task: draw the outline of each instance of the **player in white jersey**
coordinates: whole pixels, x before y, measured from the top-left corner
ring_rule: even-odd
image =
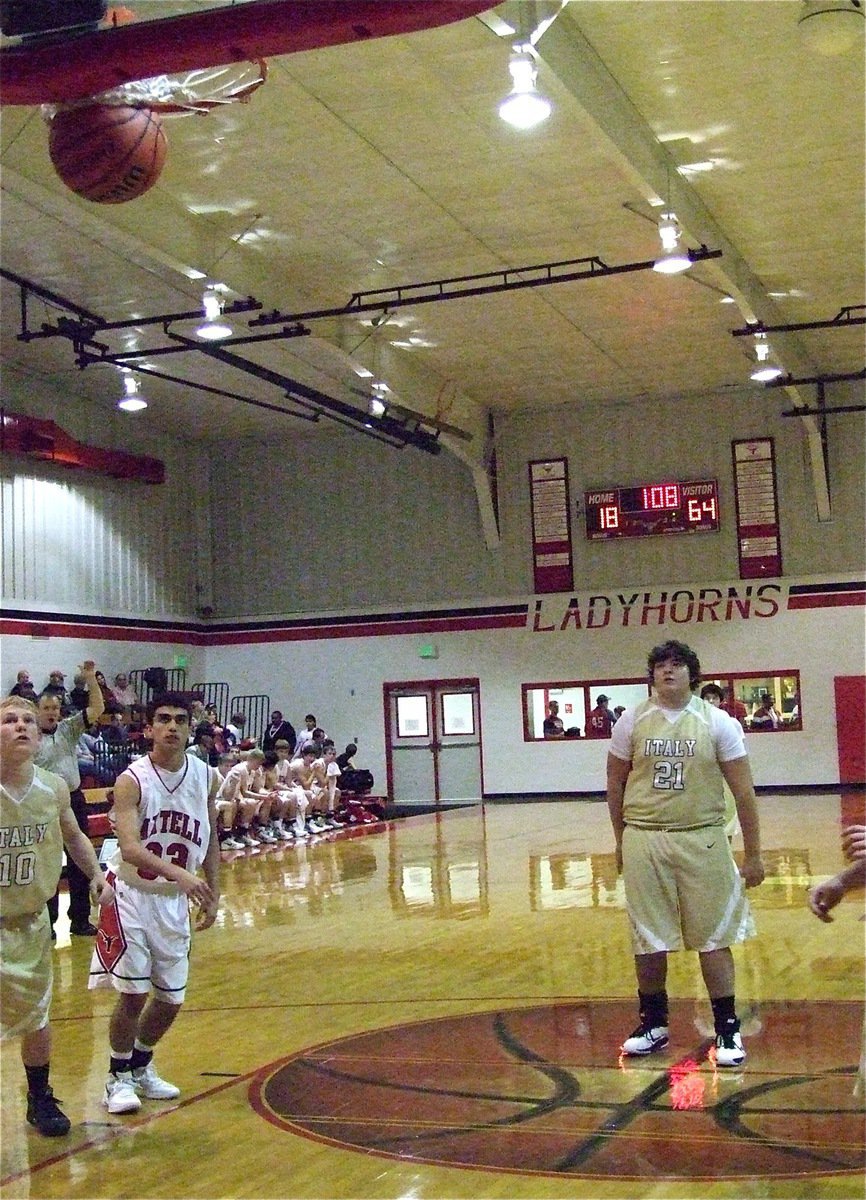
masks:
[[[745,1058],[735,1006],[735,972],[731,946],[754,934],[754,926],[744,888],[759,885],[764,877],[755,793],[741,726],[720,709],[692,694],[700,682],[700,665],[696,653],[681,642],[669,641],[652,649],[647,660],[652,697],[623,715],[614,726],[607,768],[607,798],[615,835],[618,868],[623,872],[638,984],[640,1025],[621,1047],[626,1055],[650,1054],[668,1045],[667,952],[684,948],[696,950],[713,1009],[715,1032],[714,1060],[720,1066],[738,1066]],[[732,791],[742,829],[744,852],[743,866],[738,872],[725,831],[724,781]]]
[[[68,786],[58,775],[33,765],[41,737],[36,706],[21,696],[12,696],[0,702],[0,1039],[21,1038],[21,1056],[28,1082],[27,1121],[45,1136],[63,1136],[70,1131],[70,1121],[59,1107],[48,1082],[51,1046],[49,1016],[53,979],[50,920],[45,901],[54,895],[61,872],[63,843],[90,883],[90,897],[95,900],[106,887],[94,849],[72,812]]]
[[[188,738],[190,711],[184,694],[167,692],[148,703],[145,735],[152,740],[152,750],[119,776],[114,788],[114,811],[119,849],[108,865],[108,878],[116,893],[113,904],[102,908],[91,968],[89,987],[112,986],[120,993],[109,1026],[111,1059],[102,1102],[111,1114],[130,1112],[140,1108],[141,1098],[175,1099],[180,1089],[159,1078],[152,1063],[153,1049],[173,1023],[185,998],[191,933],[189,902],[199,907],[196,929],[210,928],[216,918],[219,896],[219,850],[215,805],[218,777],[204,762],[185,753]],[[205,879],[195,873],[202,867]]]

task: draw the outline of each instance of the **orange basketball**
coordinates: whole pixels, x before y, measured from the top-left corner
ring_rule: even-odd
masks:
[[[167,142],[160,118],[149,108],[101,104],[59,110],[50,123],[49,154],[55,169],[65,184],[78,195],[98,203],[122,203],[136,198],[148,190],[158,179],[165,161]]]

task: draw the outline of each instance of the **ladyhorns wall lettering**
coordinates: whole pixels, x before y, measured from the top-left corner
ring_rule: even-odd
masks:
[[[537,633],[624,628],[655,627],[671,624],[703,624],[741,620],[774,618],[787,607],[787,587],[776,582],[757,585],[748,585],[675,589],[575,596],[564,602],[562,597],[535,599],[528,612],[527,629]]]

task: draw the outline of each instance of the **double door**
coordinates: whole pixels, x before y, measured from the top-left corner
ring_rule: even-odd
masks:
[[[385,684],[386,738],[388,793],[397,803],[436,803],[454,801],[479,801],[482,796],[482,778],[479,686],[477,678]]]

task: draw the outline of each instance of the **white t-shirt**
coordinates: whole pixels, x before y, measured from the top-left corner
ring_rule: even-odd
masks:
[[[744,731],[739,722],[719,708],[709,705],[710,734],[715,745],[718,761],[725,762],[745,757],[746,753]],[[634,729],[636,708],[628,708],[614,724],[608,749],[616,757],[625,761],[632,761],[632,736]],[[681,709],[674,710],[668,709],[659,704],[657,698],[653,696],[656,709],[673,725],[688,705]],[[688,703],[697,698],[693,696]]]

